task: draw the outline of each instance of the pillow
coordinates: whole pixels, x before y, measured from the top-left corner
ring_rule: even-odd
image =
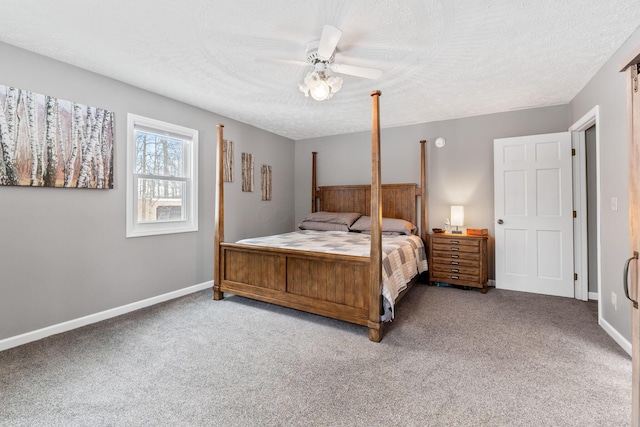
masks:
[[[331,231],[349,231],[348,225],[344,224],[340,224],[328,222],[308,221],[306,220],[297,225],[299,229],[306,230]]]
[[[337,224],[343,224],[348,226],[354,223],[361,215],[360,213],[350,212],[330,212],[322,211],[309,214],[303,221],[321,222]]]
[[[397,233],[409,235],[413,234],[417,231],[417,227],[408,221],[400,219],[390,218],[382,218],[382,233]],[[350,231],[370,232],[370,228],[371,218],[368,216],[361,216],[355,223],[350,226]]]

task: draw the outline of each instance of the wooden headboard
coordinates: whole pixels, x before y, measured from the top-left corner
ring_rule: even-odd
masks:
[[[317,186],[317,152],[312,152],[312,186],[311,199],[312,212],[322,211],[343,212],[358,212],[371,217],[371,202],[374,202],[372,195],[373,183],[377,181],[376,185],[380,185],[379,201],[375,196],[376,205],[381,206],[382,217],[404,219],[418,226],[421,238],[426,242],[427,232],[427,213],[426,208],[427,202],[425,140],[420,140],[420,168],[421,182],[419,187],[416,183],[400,184],[380,184],[378,179],[380,174],[379,170],[372,172],[372,185]],[[420,197],[420,222],[418,225],[417,202],[416,197]]]
[[[342,212],[358,212],[370,217],[371,201],[371,185],[346,185],[344,186],[320,186],[316,193],[319,211]],[[382,184],[382,216],[389,218],[400,218],[417,225],[416,197],[422,194],[417,184]]]

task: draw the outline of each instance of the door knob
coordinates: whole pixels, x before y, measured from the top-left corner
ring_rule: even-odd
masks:
[[[496,222],[501,225],[502,224],[505,222],[501,219],[498,219]]]

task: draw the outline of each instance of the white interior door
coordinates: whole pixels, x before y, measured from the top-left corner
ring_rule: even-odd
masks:
[[[499,139],[494,140],[494,188],[496,288],[569,297],[574,297],[573,241],[572,176],[571,136],[569,132]]]

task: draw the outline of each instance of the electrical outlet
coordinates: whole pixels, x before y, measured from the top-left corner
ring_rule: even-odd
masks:
[[[614,307],[614,310],[618,311],[617,310],[617,294],[614,292],[612,292],[611,295],[611,302]]]

